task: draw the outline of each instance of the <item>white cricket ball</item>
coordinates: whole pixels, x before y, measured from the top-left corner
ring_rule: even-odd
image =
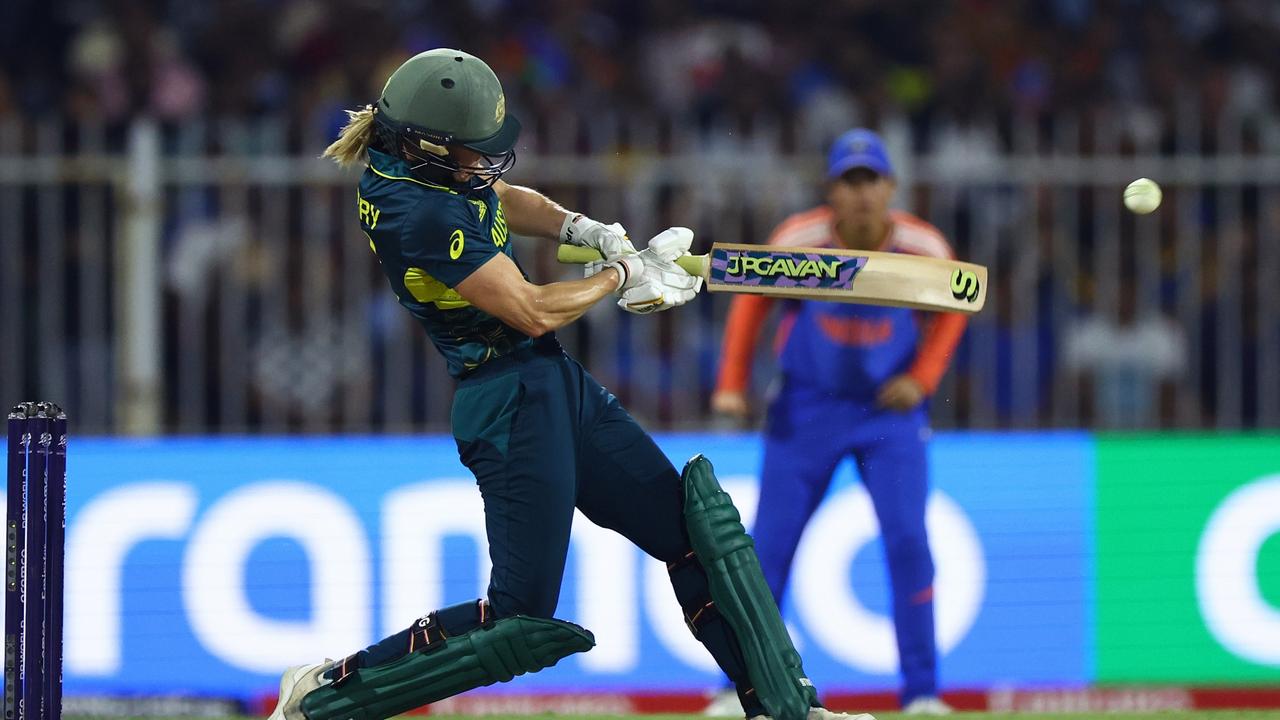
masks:
[[[1158,184],[1147,178],[1139,178],[1130,183],[1123,192],[1123,200],[1126,207],[1131,211],[1137,214],[1149,214],[1158,208],[1162,200],[1162,192]]]

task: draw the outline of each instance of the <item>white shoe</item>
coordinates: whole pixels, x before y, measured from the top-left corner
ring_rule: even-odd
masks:
[[[701,713],[707,717],[732,717],[741,718],[745,715],[742,705],[735,690],[731,688],[725,688],[711,693],[711,700]]]
[[[935,716],[952,714],[955,710],[936,696],[922,696],[914,699],[903,708],[902,713],[909,715],[931,715]]]
[[[873,715],[864,713],[860,714],[853,714],[833,712],[825,708],[812,708],[808,711],[807,720],[876,720]],[[773,720],[768,716],[764,715],[760,715],[748,719],[751,720]]]
[[[267,720],[306,720],[301,708],[302,699],[309,693],[330,681],[322,677],[323,673],[332,664],[332,660],[327,659],[323,662],[307,665],[300,665],[287,668],[281,677],[278,704]]]

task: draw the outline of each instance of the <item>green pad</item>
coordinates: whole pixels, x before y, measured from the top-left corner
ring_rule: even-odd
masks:
[[[549,667],[568,655],[589,650],[595,644],[593,635],[582,627],[554,619],[514,616],[451,638],[427,652],[412,652],[397,660],[378,666],[357,670],[337,687],[327,685],[308,693],[301,703],[307,720],[382,720],[474,688],[512,680],[515,676]]]
[[[703,455],[697,455],[687,463],[682,474],[685,495],[684,514],[693,550],[708,576],[711,596],[719,613],[733,630],[739,642],[750,680],[762,705],[774,720],[805,720],[810,708],[818,706],[817,691],[805,674],[800,656],[794,647],[763,576],[751,537],[747,535],[730,497],[719,485],[710,462]]]

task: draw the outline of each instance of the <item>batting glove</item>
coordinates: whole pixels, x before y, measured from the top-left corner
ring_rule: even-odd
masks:
[[[635,254],[620,256],[614,260],[595,263],[597,272],[605,267],[615,267],[621,277],[616,291],[619,307],[635,314],[650,314],[682,305],[695,297],[702,285],[702,278],[690,275],[672,261],[688,251],[694,234],[686,228],[670,228],[652,239],[645,250]]]
[[[606,225],[580,214],[570,214],[564,221],[560,233],[560,242],[591,248],[599,251],[606,261],[611,261],[622,255],[636,253],[636,249],[627,236],[625,228],[619,223]],[[585,276],[589,277],[599,270],[588,265]]]

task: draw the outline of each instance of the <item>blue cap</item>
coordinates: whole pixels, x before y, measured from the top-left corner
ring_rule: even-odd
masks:
[[[855,168],[867,168],[880,175],[892,177],[894,173],[882,139],[876,133],[864,128],[858,128],[848,131],[839,136],[832,145],[828,155],[827,166],[827,175],[829,179],[834,179]]]

